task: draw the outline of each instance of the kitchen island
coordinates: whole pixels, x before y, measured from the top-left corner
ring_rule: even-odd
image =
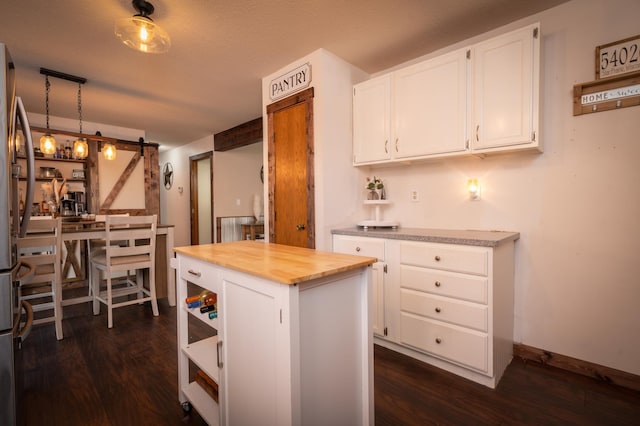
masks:
[[[334,424],[373,425],[373,346],[369,310],[371,267],[376,258],[324,252],[309,249],[252,241],[176,247],[174,263],[177,270],[178,316],[179,398],[186,410],[192,405],[209,424],[259,424],[263,425]],[[203,291],[215,293],[217,297],[217,314],[201,313],[199,307],[188,308],[185,299]],[[190,321],[202,321],[214,330],[209,337],[192,342],[189,338]],[[218,388],[217,394],[205,390],[194,377],[204,373]],[[189,371],[190,360],[202,373]]]

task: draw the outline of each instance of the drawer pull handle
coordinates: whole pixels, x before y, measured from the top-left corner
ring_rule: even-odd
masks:
[[[440,313],[441,312],[441,308],[437,307],[436,306],[435,311],[436,313]]]
[[[218,368],[222,368],[223,367],[223,363],[221,359],[222,341],[218,341],[216,345],[217,364]]]
[[[441,257],[437,255],[435,257],[435,261],[438,262],[441,260]]]
[[[437,344],[441,344],[442,342],[441,338],[436,338],[435,341]]]
[[[437,281],[436,280],[435,285],[436,287],[440,287],[441,286],[441,282]]]
[[[360,247],[356,247],[355,251],[356,249],[356,252],[360,252],[361,250],[361,248]]]
[[[190,269],[189,268],[188,273],[197,277],[201,277],[202,274],[200,272],[196,272]]]

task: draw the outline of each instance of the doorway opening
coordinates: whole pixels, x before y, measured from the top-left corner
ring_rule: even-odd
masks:
[[[189,157],[190,163],[190,200],[191,222],[191,245],[214,243],[213,208],[213,151],[209,151],[204,153]]]

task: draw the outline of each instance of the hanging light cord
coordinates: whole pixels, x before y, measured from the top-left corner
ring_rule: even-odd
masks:
[[[48,76],[48,74],[45,78],[45,82],[46,94],[45,98],[46,116],[46,127],[48,131],[49,129],[49,100],[50,84]]]
[[[82,112],[81,89],[82,85],[80,82],[78,85],[78,93],[77,97],[78,105],[79,125],[79,129],[80,137],[82,137]]]

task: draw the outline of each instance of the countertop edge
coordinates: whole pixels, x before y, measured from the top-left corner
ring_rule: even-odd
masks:
[[[507,242],[519,240],[520,236],[519,232],[475,230],[433,229],[425,228],[407,228],[385,229],[353,227],[347,228],[334,229],[331,231],[332,235],[341,235],[414,241],[453,244],[488,247],[496,247]]]
[[[198,246],[173,247],[174,252],[202,261],[252,275],[285,285],[294,285],[366,267],[376,262],[376,258],[371,257],[350,255],[282,245],[251,241],[239,241],[235,242],[210,244]],[[253,262],[242,262],[238,256],[247,255],[252,258]],[[291,258],[297,266],[293,268],[287,268],[287,263]],[[269,259],[264,258],[267,253]]]

